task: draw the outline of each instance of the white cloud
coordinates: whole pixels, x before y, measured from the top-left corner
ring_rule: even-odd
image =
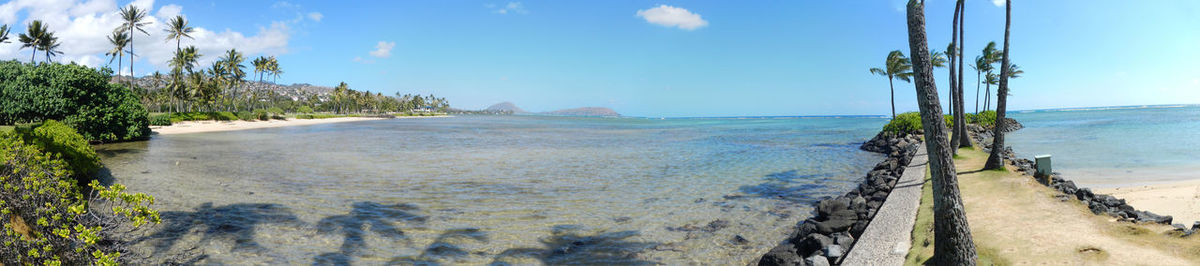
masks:
[[[381,41],[377,43],[375,50],[368,53],[372,56],[382,58],[390,57],[391,51],[395,45],[395,42],[389,42]]]
[[[708,25],[708,22],[702,19],[700,15],[691,12],[685,9],[666,5],[660,5],[658,7],[637,11],[637,16],[641,17],[650,23],[670,27],[677,27],[686,30],[694,30]]]
[[[319,22],[322,20],[323,16],[323,14],[318,12],[311,12],[307,14],[307,16],[308,18],[314,21]]]
[[[356,56],[352,61],[358,63],[367,64],[371,64],[375,63],[375,60],[369,59],[365,59],[360,56]]]
[[[521,2],[510,2],[505,5],[501,7],[497,7],[494,5],[487,5],[488,8],[493,8],[495,13],[502,14],[507,14],[511,13],[520,14],[527,14],[528,12],[524,7]]]
[[[1005,0],[992,0],[992,2],[995,6],[999,7],[1003,7],[1005,4],[1006,3]]]
[[[118,12],[119,7],[114,0],[17,0],[0,5],[0,22],[14,28],[14,35],[23,32],[28,22],[37,19],[43,20],[59,39],[63,55],[54,59],[59,62],[74,62],[93,67],[107,65],[110,58],[103,54],[111,49],[107,37],[122,22]],[[227,29],[209,29],[193,23],[195,31],[191,34],[194,39],[183,39],[182,46],[195,45],[202,55],[198,64],[205,66],[217,60],[226,50],[234,48],[251,58],[260,55],[276,55],[288,52],[288,44],[291,36],[290,23],[277,21],[260,28],[252,35]],[[147,63],[157,69],[150,69],[143,66],[135,67],[138,75],[168,69],[167,62],[172,56],[175,49],[174,41],[164,41],[167,34],[163,31],[169,18],[182,13],[183,7],[178,5],[167,5],[159,8],[153,16],[148,16],[145,21],[151,23],[144,28],[149,35],[138,32],[134,35],[134,51],[137,55],[137,63]],[[0,60],[16,59],[23,61],[29,60],[31,50],[19,50],[20,45],[15,43],[0,44]],[[132,5],[153,11],[154,0],[135,0]],[[124,64],[126,68],[130,63],[126,56]],[[42,55],[38,55],[38,61],[42,60]],[[19,25],[17,19],[23,19]],[[127,68],[122,73],[127,73]]]

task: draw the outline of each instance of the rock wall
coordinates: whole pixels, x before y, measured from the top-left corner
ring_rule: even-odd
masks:
[[[843,256],[854,244],[889,194],[899,178],[918,150],[921,139],[918,135],[881,132],[871,140],[864,143],[860,148],[864,150],[886,154],[887,158],[875,166],[867,175],[859,186],[844,195],[835,198],[822,200],[815,204],[815,215],[799,224],[786,240],[761,257],[758,265],[825,265],[838,264]]]

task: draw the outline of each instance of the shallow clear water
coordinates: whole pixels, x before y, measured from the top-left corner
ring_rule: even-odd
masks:
[[[1034,155],[1051,154],[1054,170],[1079,183],[1101,187],[1173,181],[1195,178],[1195,173],[1200,172],[1200,140],[1195,133],[1200,131],[1200,106],[1175,106],[1173,107],[1115,108],[1092,110],[1047,111],[1010,114],[1026,127],[1009,135],[1006,140],[1019,157],[1032,159]]]
[[[598,263],[747,264],[785,238],[789,228],[809,215],[809,202],[849,190],[881,156],[857,150],[857,145],[873,136],[886,120],[879,118],[645,119],[496,116],[469,116],[448,118],[400,119],[213,133],[157,136],[145,142],[102,145],[97,148],[116,180],[134,191],[156,195],[165,222],[149,231],[135,248],[158,257],[184,253],[206,255],[200,263],[225,264],[395,263],[528,264]],[[743,245],[734,241],[736,235],[749,241]]]

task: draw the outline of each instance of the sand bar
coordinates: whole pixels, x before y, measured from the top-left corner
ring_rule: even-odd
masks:
[[[1171,215],[1174,219],[1173,223],[1191,226],[1193,222],[1200,221],[1200,178],[1187,181],[1157,184],[1139,185],[1113,188],[1095,189],[1096,193],[1110,194],[1119,198],[1125,199],[1128,204],[1140,210],[1145,210],[1161,215]]]
[[[153,132],[163,135],[229,131],[266,128],[334,123],[375,120],[380,120],[388,118],[361,117],[340,117],[336,118],[314,119],[296,119],[261,121],[187,121],[172,124],[171,126],[157,126],[151,127]],[[414,118],[412,117],[402,117],[405,118]]]

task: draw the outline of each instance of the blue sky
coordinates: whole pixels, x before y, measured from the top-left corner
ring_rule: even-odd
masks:
[[[880,67],[890,50],[908,51],[903,1],[457,1],[382,1],[347,4],[340,1],[140,1],[136,4],[148,7],[159,17],[182,14],[208,33],[183,43],[200,46],[210,60],[231,46],[255,55],[277,55],[285,71],[280,83],[308,83],[331,86],[343,80],[358,90],[432,94],[447,97],[455,108],[478,109],[500,101],[511,101],[528,110],[541,111],[584,106],[604,106],[632,116],[881,115],[889,113],[887,79],[868,74],[869,67]],[[1200,1],[1153,1],[1137,3],[1105,1],[1018,1],[1013,10],[1012,59],[1027,72],[1011,83],[1010,109],[1156,104],[1200,103],[1199,34]],[[64,58],[90,65],[106,65],[104,31],[81,26],[114,23],[108,14],[127,1],[17,0],[0,5],[0,23],[15,24],[19,34],[28,20],[44,17],[65,39]],[[967,1],[967,56],[974,59],[987,41],[1003,41],[1004,8],[988,0]],[[929,0],[927,11],[931,48],[944,49],[949,40],[953,0]],[[134,66],[137,75],[165,67],[165,58],[174,46],[155,36],[137,35],[134,49],[146,49]],[[913,84],[900,82],[896,83],[897,112],[916,110]],[[0,58],[28,60],[29,52],[8,44],[0,45]],[[946,100],[946,71],[934,72]],[[974,83],[968,83],[968,98],[974,98]],[[968,68],[968,82],[974,82],[975,74]]]

